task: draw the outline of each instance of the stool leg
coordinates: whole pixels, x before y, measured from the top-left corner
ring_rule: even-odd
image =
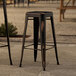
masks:
[[[26,15],[25,23],[26,21],[25,25],[23,37],[23,42],[22,40],[23,45],[22,43],[22,50],[21,55],[20,66],[19,64],[20,68],[22,66],[22,62],[24,50],[25,40],[26,33],[28,20],[28,17]]]
[[[21,0],[18,0],[18,6],[19,8],[20,1]]]
[[[46,50],[44,49],[46,49],[45,45],[46,47],[45,42],[46,38],[45,40],[45,33],[46,35],[45,30],[45,20],[44,22],[45,19],[43,15],[41,19],[39,18],[40,31],[41,44],[41,49],[42,61],[43,71],[45,71],[46,65],[46,59],[45,58],[46,54]]]
[[[7,15],[6,8],[6,4],[5,0],[3,0],[3,5],[4,15],[5,21],[6,33],[7,39],[8,49],[10,62],[10,65],[12,65],[12,62],[10,49],[9,37],[8,30],[8,24]]]
[[[60,23],[62,20],[62,10],[60,8]]]
[[[51,20],[52,30],[54,43],[55,51],[57,63],[58,66],[59,64],[58,56],[57,49],[56,41],[55,32],[54,25],[53,16],[50,17]]]
[[[12,62],[10,49],[9,37],[8,32],[8,26],[6,24],[6,31],[7,37],[8,49],[10,62],[10,65],[12,65]]]
[[[16,4],[16,0],[14,0],[14,8]]]
[[[39,19],[40,18],[36,17],[34,19],[34,61],[36,62],[37,57],[37,53],[38,43],[38,39],[39,27]]]
[[[23,8],[24,6],[25,0],[23,0]]]

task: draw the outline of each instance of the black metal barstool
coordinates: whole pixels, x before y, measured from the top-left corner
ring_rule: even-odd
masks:
[[[22,51],[21,54],[20,67],[22,66],[22,62],[24,50],[25,49],[29,49],[27,48],[26,48],[25,43],[25,39],[27,27],[27,22],[28,24],[29,17],[33,17],[34,23],[34,61],[36,61],[37,57],[37,50],[41,50],[42,60],[43,71],[44,69],[45,71],[46,63],[46,50],[49,50],[47,49],[46,48],[46,18],[49,17],[50,17],[52,30],[53,37],[54,43],[54,45],[52,45],[55,49],[55,51],[57,63],[59,66],[59,63],[57,51],[56,41],[55,34],[54,24],[53,17],[53,13],[52,12],[40,11],[34,11],[32,12],[28,12],[26,13],[25,24],[24,32],[23,39]],[[38,49],[38,38],[39,26],[40,28],[40,41],[41,49]],[[50,47],[49,49],[51,49]]]
[[[8,24],[7,15],[6,6],[6,2],[7,1],[3,0],[3,5],[4,15],[5,23],[6,33],[7,41],[7,45],[0,46],[1,47],[8,47],[8,51],[9,55],[10,65],[12,65],[12,62],[10,49],[9,37],[8,30]]]

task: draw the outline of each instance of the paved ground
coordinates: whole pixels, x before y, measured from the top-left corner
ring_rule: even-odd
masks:
[[[47,61],[46,71],[44,72],[42,71],[41,60],[41,53],[42,52],[38,51],[38,58],[36,64],[33,60],[33,51],[31,50],[26,50],[24,53],[23,65],[21,69],[19,66],[21,49],[21,43],[17,42],[11,42],[11,49],[13,64],[13,66],[11,66],[9,65],[8,54],[7,48],[0,48],[0,76],[65,76],[63,75],[68,76],[76,76],[76,45],[74,44],[63,44],[65,45],[61,44],[56,45],[58,46],[58,50],[60,65],[56,65],[55,55],[54,53],[54,49],[52,49],[48,51],[47,50],[46,58],[47,56],[46,61],[47,59],[46,63]]]
[[[0,76],[76,76],[76,25],[75,27],[76,23],[76,10],[70,10],[66,11],[65,18],[66,19],[62,22],[59,22],[59,10],[57,9],[56,8],[60,5],[54,4],[43,5],[39,4],[35,5],[31,4],[29,8],[25,8],[19,7],[19,8],[17,7],[15,8],[11,6],[10,8],[9,5],[7,9],[8,11],[8,18],[9,22],[12,22],[18,29],[18,33],[21,34],[23,33],[24,25],[25,14],[27,11],[40,10],[53,11],[54,15],[54,19],[56,32],[57,41],[58,51],[60,63],[59,67],[58,65],[56,65],[55,55],[54,54],[54,49],[47,51],[47,62],[46,60],[47,64],[46,71],[44,72],[42,71],[41,60],[41,53],[39,50],[38,54],[38,58],[36,64],[33,60],[33,51],[31,50],[26,50],[24,54],[23,65],[23,67],[21,68],[19,68],[20,57],[21,53],[21,49],[22,43],[21,44],[22,38],[16,39],[17,38],[10,39],[11,41],[11,50],[13,62],[13,66],[10,66],[9,63],[8,56],[8,52],[7,48],[0,48]],[[50,21],[47,21],[47,40],[52,39],[50,33],[51,28],[50,27]],[[33,29],[32,25],[32,21],[29,21],[28,32],[28,34],[32,34],[33,32],[32,27]],[[3,17],[3,12],[1,7],[0,10],[0,24],[3,23],[4,18]],[[33,35],[31,35],[31,36],[28,40],[30,39],[31,41]],[[1,38],[0,41],[5,40]],[[29,31],[31,30],[32,32]]]

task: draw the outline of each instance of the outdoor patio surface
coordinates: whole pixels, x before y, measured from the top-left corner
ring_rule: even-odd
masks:
[[[25,7],[24,8],[20,7],[7,6],[8,18],[8,22],[12,22],[18,29],[18,34],[23,34],[25,19],[25,13],[28,11],[39,11],[37,10],[46,11],[52,11],[54,14],[54,19],[56,35],[57,42],[58,52],[59,57],[60,65],[58,65],[56,64],[55,53],[54,49],[48,50],[46,55],[46,72],[42,71],[41,57],[41,53],[42,52],[38,51],[38,57],[37,62],[34,62],[33,55],[33,50],[25,50],[24,54],[23,65],[21,68],[19,67],[21,52],[22,42],[22,38],[10,38],[11,50],[12,57],[13,63],[12,67],[11,65],[10,67],[8,56],[8,49],[6,48],[0,48],[0,76],[76,76],[76,10],[67,10],[65,14],[65,20],[64,18],[63,22],[59,22],[59,10],[57,8],[59,7],[59,3],[58,5],[56,4],[49,4],[45,5],[37,4],[38,5],[34,4],[31,4],[29,8]],[[29,21],[27,34],[32,36],[28,38],[27,41],[32,41],[33,37],[33,25],[32,21]],[[46,26],[47,32],[47,40],[50,40],[50,38],[52,43],[52,37],[50,31],[51,33],[50,22],[51,21],[47,21],[47,28]],[[0,7],[0,24],[4,22],[3,11],[2,12],[2,7]],[[6,40],[1,38],[0,39],[1,42],[2,40],[4,44],[5,43],[4,40]],[[1,46],[2,42],[0,44]]]
[[[0,48],[0,76],[76,76],[76,45],[74,44],[58,44],[57,47],[58,45],[58,50],[60,65],[56,65],[56,63],[54,49],[48,50],[46,56],[46,70],[44,73],[42,70],[41,57],[41,53],[42,52],[38,51],[38,57],[37,62],[34,62],[33,59],[33,50],[25,50],[24,54],[23,65],[20,69],[19,65],[21,52],[21,42],[11,42],[11,49],[13,64],[11,67],[9,64],[8,56],[8,52],[7,48]]]

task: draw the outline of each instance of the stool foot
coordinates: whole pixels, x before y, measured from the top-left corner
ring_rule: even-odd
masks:
[[[60,65],[58,61],[57,64],[58,65]]]
[[[20,64],[19,67],[22,67],[22,64]]]
[[[37,58],[37,50],[34,50],[34,62],[36,62]]]
[[[44,67],[43,66],[43,71],[46,71]]]
[[[13,65],[11,57],[10,49],[10,45],[8,51],[9,49],[9,55],[10,65]]]
[[[36,59],[34,59],[34,62],[36,62]]]
[[[12,61],[10,64],[11,65],[13,65]]]

